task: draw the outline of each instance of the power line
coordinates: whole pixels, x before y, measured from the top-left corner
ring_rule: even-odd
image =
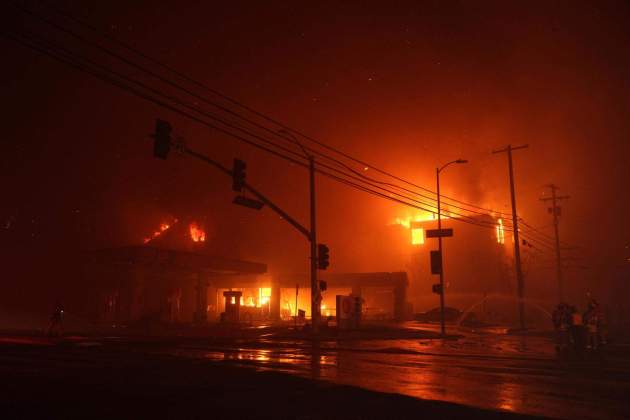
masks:
[[[53,45],[49,41],[47,48],[44,41],[31,38],[31,41],[39,42],[40,44],[44,44],[45,48],[61,50],[72,60],[78,59],[98,68],[102,71],[113,74],[117,77],[134,84],[150,92],[155,95],[161,96],[179,106],[185,107],[201,114],[207,117],[214,119],[231,128],[235,128],[251,136],[280,149],[297,157],[302,158],[300,154],[285,148],[257,135],[251,133],[241,127],[235,126],[211,114],[196,107],[186,104],[171,96],[166,95],[159,91],[144,84],[119,73],[91,60],[78,56],[65,48]],[[344,176],[366,183],[371,186],[382,190],[388,193],[390,197],[393,195],[425,205],[426,203],[416,200],[411,197],[395,192],[358,178],[344,173],[336,169],[324,164],[318,163],[319,165],[336,172],[340,173]],[[476,225],[495,228],[494,223],[476,220],[468,216],[456,212],[450,211],[450,215],[460,216],[462,221],[469,222]],[[215,125],[211,125],[211,127],[244,141],[253,146],[253,142],[246,140],[239,136],[220,128]],[[435,210],[420,206],[413,206],[419,209],[429,212],[435,213]],[[445,216],[449,216],[449,214],[444,214]]]
[[[128,85],[108,75],[85,66],[72,60],[72,56],[68,57],[50,48],[41,45],[37,45],[37,40],[22,36],[25,40],[2,31],[1,35],[21,44],[53,58],[76,69],[87,73],[106,82],[114,85],[139,97],[156,104],[223,133],[239,139],[253,146],[282,158],[300,166],[307,166],[304,162],[295,159],[256,143],[250,140],[219,127],[161,100]],[[424,207],[399,199],[395,198],[390,195],[378,192],[364,186],[322,170],[317,168],[317,171],[323,175],[359,190],[411,207],[432,213],[433,211]],[[467,220],[463,218],[452,218],[450,219],[483,227],[495,228],[491,226],[474,220]],[[409,197],[403,196],[405,198],[410,199]]]
[[[348,166],[342,163],[342,165],[355,174],[372,181],[376,183],[379,183],[393,187],[405,190],[409,192],[416,193],[399,186],[388,183],[384,183],[380,181],[374,180],[368,177],[362,176],[362,174],[358,173]],[[204,111],[202,111],[197,108],[191,107],[180,101],[178,101],[174,98],[170,97],[166,97],[181,106],[188,106],[186,107],[191,108],[196,112],[204,114]],[[261,140],[273,145],[275,147],[281,148],[283,150],[289,153],[295,154],[295,152],[289,150],[281,147],[276,144],[271,142],[266,139],[261,138],[258,136],[254,136]],[[218,120],[221,122],[231,127],[231,128],[235,128],[243,131],[252,136],[252,133],[247,131],[239,126],[235,126],[222,120]],[[226,134],[227,134],[245,141],[250,145],[254,145],[253,142],[248,141],[239,136],[235,135],[224,130],[218,130]],[[410,197],[399,194],[390,190],[385,189],[381,188],[382,189],[390,194],[394,194],[402,197],[409,200],[418,201],[414,200]],[[486,227],[490,227],[494,228],[496,224],[492,223],[480,223],[476,221],[472,224],[475,224]],[[419,208],[425,211],[436,213],[433,210],[427,209],[423,207],[413,206],[414,207]],[[452,212],[451,211],[451,215],[454,214],[458,216],[464,217],[472,219],[468,216],[462,215],[458,213]],[[273,151],[273,153],[286,159],[286,156],[284,156],[280,153]],[[391,199],[391,196],[383,194],[379,195],[385,198]],[[211,128],[218,129],[218,127],[211,125],[204,121],[205,124],[210,126]],[[205,115],[211,118],[217,117],[216,116],[205,113]],[[400,200],[395,200],[404,204],[408,205],[411,203],[403,202]],[[321,164],[323,166],[332,170],[336,170],[328,166]],[[153,100],[155,103],[155,98],[150,99],[145,96],[144,95],[145,99]],[[379,188],[379,187],[374,185],[368,182],[368,185]],[[107,78],[110,80],[105,80],[111,82],[116,82],[110,78]],[[153,89],[152,88],[153,93],[161,93]],[[85,70],[83,67],[77,67],[81,70]],[[120,87],[122,87],[119,83],[114,83]],[[102,78],[103,74],[96,76]],[[65,61],[66,63],[71,64],[66,59]],[[173,107],[169,107],[169,109],[174,110]],[[344,176],[350,176],[344,173],[343,173]],[[466,209],[462,210],[468,211],[472,210]],[[454,218],[457,220],[466,221],[464,220],[458,219]],[[137,83],[139,82],[131,80],[133,82]],[[119,74],[118,75],[120,77],[124,77]],[[362,183],[366,181],[360,180]],[[145,85],[144,86],[145,88],[149,88]],[[263,148],[263,150],[270,150]],[[421,202],[419,203],[426,204],[428,203],[424,203]],[[260,147],[257,144],[256,147]],[[477,212],[479,214],[483,214],[478,212]],[[135,92],[136,94],[139,92]],[[328,156],[322,155],[326,157]],[[336,161],[335,159],[332,160]],[[127,88],[128,91],[128,85]],[[165,105],[161,104],[163,106]],[[297,156],[300,157],[302,156]],[[353,178],[356,179],[358,178]],[[353,184],[356,185],[358,184]]]
[[[89,29],[104,38],[118,45],[152,63],[172,73],[186,81],[211,93],[253,114],[286,130],[302,137],[326,149],[336,153],[354,162],[370,168],[378,172],[419,189],[435,194],[435,192],[399,177],[366,162],[351,156],[335,148],[313,138],[249,107],[242,103],[204,84],[199,82],[179,71],[156,60],[137,49],[111,36],[88,23],[53,5],[46,1],[40,0],[40,3],[49,8],[59,15]],[[176,86],[201,100],[249,122],[264,130],[278,136],[278,134],[228,109],[195,94],[184,88],[152,73],[166,83]],[[441,197],[447,200],[495,214],[504,215],[510,214],[486,208],[445,196]],[[350,170],[359,176],[366,177],[360,172],[353,170],[338,160],[314,150],[309,150],[335,162]],[[449,207],[456,208],[478,214],[484,214],[477,211],[463,208],[449,203]],[[371,179],[371,181],[398,188],[405,188],[388,183]],[[410,190],[406,190],[428,199],[436,200]],[[31,11],[20,7],[20,9],[32,15],[37,15]]]
[[[276,132],[244,118],[238,114],[228,109],[208,100],[140,65],[98,44],[93,43],[76,33],[29,10],[16,5],[22,11],[86,44],[99,50],[145,73],[202,101],[218,108],[240,118],[244,119],[248,122],[278,137],[280,133]],[[301,158],[300,154],[278,145],[272,141],[256,134],[252,134],[251,132],[239,125],[228,122],[216,115],[187,104],[171,96],[167,96],[160,92],[142,83],[115,72],[110,69],[117,77],[123,78],[132,83],[136,84],[177,104],[193,110],[205,116],[213,119],[229,127],[243,132],[268,144]],[[377,183],[400,189],[407,192],[418,195],[429,200],[434,200],[432,198],[393,184],[376,180],[365,176],[339,161],[326,155],[317,153],[341,165],[356,175],[371,181],[370,185],[380,188],[374,184]],[[478,214],[485,214],[476,211],[463,208],[455,205],[449,204],[449,209],[454,208]],[[469,218],[469,216],[450,210],[451,213],[461,217]],[[102,68],[103,66],[81,57],[78,58]],[[341,172],[334,168],[320,163],[317,164],[337,172]],[[401,196],[401,194],[382,188],[382,189],[390,193]],[[429,203],[418,201],[423,204],[436,207]],[[402,197],[413,200],[413,199],[407,196]],[[279,136],[286,139],[284,136]]]

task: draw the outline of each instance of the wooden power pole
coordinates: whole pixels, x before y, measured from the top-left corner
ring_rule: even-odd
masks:
[[[551,189],[551,196],[539,199],[544,202],[551,201],[552,207],[548,208],[548,210],[553,216],[553,222],[555,237],[555,244],[558,292],[558,301],[563,303],[564,297],[564,289],[563,278],[562,263],[559,234],[559,220],[561,209],[557,204],[558,201],[570,198],[569,196],[558,196],[556,192],[558,188],[555,184],[550,184],[546,186]]]
[[[518,219],[516,207],[515,191],[513,169],[512,152],[515,150],[523,149],[528,147],[528,145],[524,145],[513,147],[509,144],[506,148],[493,151],[492,154],[506,152],[508,157],[509,177],[511,197],[512,215],[514,242],[514,253],[516,274],[518,301],[518,307],[520,328],[525,330],[524,297],[524,282],[522,268],[521,264]]]

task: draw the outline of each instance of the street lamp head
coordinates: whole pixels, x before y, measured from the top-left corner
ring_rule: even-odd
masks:
[[[468,161],[464,159],[459,159],[448,162],[441,167],[437,168],[437,172],[438,174],[448,166],[455,163],[457,164],[468,163]]]

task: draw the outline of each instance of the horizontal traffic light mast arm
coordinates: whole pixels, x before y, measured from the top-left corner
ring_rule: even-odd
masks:
[[[285,220],[298,230],[301,233],[310,241],[312,240],[310,231],[303,226],[284,211],[264,195],[246,183],[243,183],[243,188],[253,194],[258,199],[264,203],[281,216]],[[183,152],[191,156],[199,159],[217,168],[229,176],[233,176],[233,172],[231,170],[206,156],[192,150],[184,146]]]

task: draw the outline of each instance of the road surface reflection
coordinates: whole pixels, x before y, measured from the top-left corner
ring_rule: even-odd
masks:
[[[197,347],[181,346],[175,352],[181,356],[205,358],[212,361],[252,367],[259,370],[274,370],[315,379],[363,387],[372,390],[404,394],[420,398],[447,401],[485,408],[565,418],[627,418],[629,414],[625,395],[630,395],[630,364],[626,361],[605,362],[601,361],[558,362],[551,339],[540,337],[521,337],[492,334],[466,334],[464,338],[457,340],[383,340],[314,342],[299,340],[280,341],[266,338],[251,341],[238,346]]]

